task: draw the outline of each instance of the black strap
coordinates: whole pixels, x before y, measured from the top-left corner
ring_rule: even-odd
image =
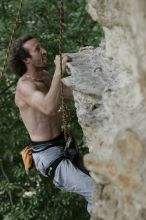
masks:
[[[54,178],[56,169],[59,164],[63,159],[68,159],[64,157],[59,157],[61,158],[57,158],[46,170],[46,175],[51,177],[52,179]],[[72,162],[74,166],[75,166],[79,169],[84,173],[89,176],[90,176],[89,171],[84,167],[83,162],[81,157],[79,157],[78,161],[74,162]]]
[[[59,164],[64,158],[65,157],[59,157],[61,158],[57,158],[46,170],[46,175],[51,177],[53,179],[54,178],[56,169]]]
[[[90,175],[89,171],[85,168],[83,161],[83,157],[80,153],[79,151],[78,153],[72,162],[75,167],[76,167],[84,173],[89,176],[90,176]]]
[[[78,160],[73,163],[74,165],[84,173],[89,176],[90,176],[90,175],[89,171],[85,168],[83,163],[83,159],[81,155],[80,154]]]

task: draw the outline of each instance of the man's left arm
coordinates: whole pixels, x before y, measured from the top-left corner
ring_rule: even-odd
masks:
[[[63,86],[63,94],[65,99],[67,99],[74,100],[73,91],[71,87],[67,86],[63,83],[63,82],[62,80]],[[51,77],[46,71],[47,77],[50,77],[48,78],[52,80],[52,75]]]
[[[74,100],[73,91],[71,87],[67,86],[63,83],[63,82],[62,80],[63,88],[63,94],[65,99],[67,99]],[[46,71],[45,70],[46,75],[50,80],[48,82],[51,80],[51,82],[53,77]]]

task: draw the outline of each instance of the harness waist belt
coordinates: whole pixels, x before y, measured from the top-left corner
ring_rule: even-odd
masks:
[[[62,132],[60,135],[53,139],[48,141],[41,141],[37,142],[31,141],[31,145],[30,143],[31,147],[32,153],[38,153],[52,147],[63,145],[63,147],[66,143],[64,136],[64,135]]]
[[[43,151],[49,148],[62,145],[65,145],[66,141],[64,140],[58,140],[60,141],[56,141],[51,143],[52,142],[43,145],[33,146],[31,145],[32,154],[33,153],[38,153]]]

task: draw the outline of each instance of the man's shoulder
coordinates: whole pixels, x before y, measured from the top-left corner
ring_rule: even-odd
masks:
[[[32,81],[27,78],[22,76],[19,80],[18,80],[16,88],[16,92],[21,92],[19,93],[28,92],[26,91],[30,90],[34,89],[35,85],[33,82],[34,81]]]

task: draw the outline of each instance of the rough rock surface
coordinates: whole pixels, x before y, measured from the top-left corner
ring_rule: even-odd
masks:
[[[93,19],[98,21],[103,27],[105,34],[105,39],[98,48],[84,50],[78,53],[71,54],[73,61],[68,65],[72,75],[65,79],[65,83],[72,86],[74,90],[74,95],[79,123],[82,127],[90,152],[85,158],[85,164],[90,170],[95,181],[94,206],[92,220],[146,220],[146,123],[146,36],[146,0],[127,0],[88,0],[87,10],[91,15]]]

